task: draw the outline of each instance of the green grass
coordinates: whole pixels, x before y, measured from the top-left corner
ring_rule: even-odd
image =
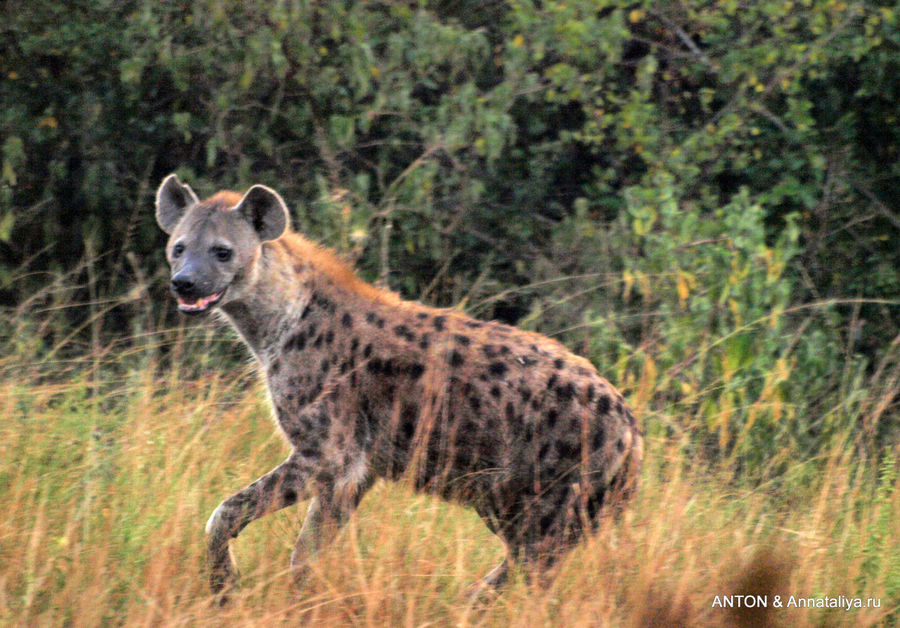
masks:
[[[320,554],[304,589],[292,589],[288,569],[290,552],[305,511],[302,505],[269,516],[249,526],[233,545],[243,584],[228,607],[215,608],[205,582],[203,526],[218,502],[279,463],[289,452],[273,425],[259,378],[250,364],[224,368],[206,356],[233,342],[232,336],[209,330],[185,334],[168,331],[128,352],[97,346],[72,362],[41,363],[21,350],[0,359],[0,621],[4,625],[157,625],[500,626],[713,626],[738,624],[758,626],[889,625],[897,618],[900,593],[900,492],[894,466],[861,463],[849,436],[812,461],[797,459],[777,484],[745,485],[727,465],[689,459],[683,447],[662,437],[649,437],[641,490],[622,518],[610,521],[566,558],[549,588],[527,583],[520,572],[502,595],[477,608],[466,603],[466,588],[502,558],[502,547],[472,511],[411,492],[401,484],[377,483],[335,544]],[[770,609],[766,616],[740,616],[712,606],[715,596],[739,593],[805,597],[844,596],[881,599],[879,609]],[[163,364],[190,364],[179,370]]]

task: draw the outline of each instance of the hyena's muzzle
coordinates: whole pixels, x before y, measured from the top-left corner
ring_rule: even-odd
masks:
[[[176,299],[180,311],[189,314],[198,314],[206,311],[213,307],[224,297],[227,286],[220,288],[214,284],[220,283],[213,279],[217,274],[209,263],[188,257],[181,266],[173,270],[170,284],[171,290]]]

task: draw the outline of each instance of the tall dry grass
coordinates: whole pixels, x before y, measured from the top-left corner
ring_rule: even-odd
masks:
[[[26,363],[13,354],[0,361],[0,620],[4,625],[141,625],[516,626],[563,626],[876,625],[897,614],[897,557],[900,553],[900,492],[889,465],[882,469],[880,487],[874,470],[853,462],[849,446],[822,453],[824,473],[789,488],[745,488],[727,471],[686,459],[682,449],[660,439],[650,439],[640,493],[621,519],[607,522],[564,561],[548,589],[528,583],[521,572],[501,596],[475,608],[467,603],[464,589],[501,559],[502,547],[471,511],[410,492],[403,485],[377,484],[338,540],[315,561],[308,584],[300,591],[291,588],[287,561],[303,516],[302,506],[273,514],[251,525],[233,544],[243,583],[229,607],[215,608],[205,583],[203,525],[216,503],[281,461],[288,450],[274,430],[260,385],[250,365],[228,370],[162,368],[156,356],[140,360],[107,352],[81,361],[64,381],[42,376],[45,366]],[[714,607],[715,597],[736,593],[803,597],[858,596],[881,599],[877,609],[770,609],[762,616]],[[176,335],[165,337],[179,360],[203,347]]]
[[[401,484],[376,484],[339,538],[314,561],[308,583],[299,591],[292,588],[287,562],[305,510],[300,505],[254,522],[233,544],[243,583],[226,608],[216,608],[206,586],[203,526],[218,502],[282,461],[289,451],[273,427],[260,380],[250,363],[219,359],[237,344],[232,334],[215,327],[165,329],[156,321],[135,316],[129,339],[105,341],[100,325],[107,311],[143,296],[142,288],[121,299],[92,298],[82,335],[59,319],[72,302],[72,276],[64,276],[0,321],[0,622],[12,626],[184,625],[465,626],[842,626],[892,625],[900,613],[900,494],[891,454],[879,466],[858,455],[853,434],[837,440],[815,460],[801,459],[790,451],[778,452],[785,459],[797,458],[776,484],[747,485],[729,464],[689,458],[682,443],[649,437],[640,492],[621,518],[607,521],[563,561],[549,587],[532,584],[519,572],[501,595],[475,607],[467,602],[466,588],[502,559],[502,547],[471,511],[411,492]],[[775,595],[814,598],[841,596],[879,599],[879,609],[772,608]],[[727,609],[716,606],[717,595],[766,594],[769,609]],[[851,390],[874,409],[893,398],[891,387],[868,389]],[[672,424],[666,408],[655,408],[654,420]]]

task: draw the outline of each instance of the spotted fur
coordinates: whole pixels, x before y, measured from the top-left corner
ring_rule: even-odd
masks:
[[[510,561],[548,565],[581,538],[608,505],[618,505],[633,491],[643,455],[642,435],[623,398],[589,363],[550,338],[495,322],[477,321],[457,311],[421,306],[363,282],[330,251],[289,230],[283,202],[275,192],[257,185],[245,196],[223,191],[203,202],[171,175],[159,190],[156,213],[161,226],[170,233],[169,254],[174,276],[188,277],[191,286],[204,284],[208,293],[224,292],[214,307],[232,323],[252,351],[264,373],[278,425],[293,449],[287,461],[220,504],[207,524],[211,586],[219,592],[234,576],[227,543],[253,520],[271,511],[308,499],[313,499],[290,562],[299,578],[310,555],[333,537],[376,478],[408,481],[417,489],[473,507],[508,548],[508,557],[485,580],[492,585],[504,582]],[[234,265],[220,268],[208,260],[204,247],[232,247]],[[203,291],[180,294],[179,301],[205,303]],[[171,253],[181,244],[177,260]]]

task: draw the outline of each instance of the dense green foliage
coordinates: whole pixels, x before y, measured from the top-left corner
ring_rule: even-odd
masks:
[[[651,433],[665,434],[762,477],[780,473],[790,458],[807,457],[851,428],[857,450],[869,457],[896,440],[897,336],[900,326],[896,199],[900,198],[900,123],[900,28],[894,2],[825,0],[685,3],[573,0],[565,2],[351,2],[206,0],[190,3],[106,0],[28,3],[14,0],[4,5],[0,39],[0,299],[10,309],[53,299],[46,272],[84,286],[70,297],[91,307],[60,307],[57,325],[34,326],[37,357],[73,332],[138,333],[165,310],[161,235],[152,218],[152,193],[163,176],[174,169],[201,194],[263,182],[277,188],[293,206],[296,227],[339,248],[371,280],[379,280],[405,295],[557,334],[625,388]]]

